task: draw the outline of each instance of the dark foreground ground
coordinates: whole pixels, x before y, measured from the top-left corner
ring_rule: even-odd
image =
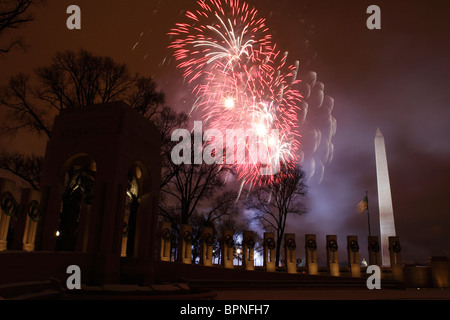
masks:
[[[326,289],[314,290],[316,289],[298,290],[231,290],[215,291],[216,295],[215,300],[450,300],[450,289],[420,288],[422,289],[415,289],[395,290],[391,289],[381,290],[356,289],[352,290]]]

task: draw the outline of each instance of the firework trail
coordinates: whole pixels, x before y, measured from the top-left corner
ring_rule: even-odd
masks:
[[[196,102],[191,111],[200,110],[208,127],[218,129],[225,134],[228,129],[245,129],[257,138],[258,150],[262,150],[263,158],[254,159],[248,143],[236,147],[244,148],[250,161],[243,163],[236,163],[235,168],[243,184],[247,182],[251,185],[269,180],[261,178],[261,168],[279,163],[296,165],[298,159],[297,152],[299,145],[298,111],[302,97],[298,90],[293,88],[297,82],[298,62],[293,65],[287,65],[287,53],[281,53],[273,42],[264,18],[260,17],[258,11],[247,4],[238,0],[198,0],[198,10],[186,12],[187,23],[178,23],[169,33],[173,40],[169,47],[174,50],[174,56],[178,62],[178,67],[184,70],[183,76],[192,87],[192,91],[196,98]]]

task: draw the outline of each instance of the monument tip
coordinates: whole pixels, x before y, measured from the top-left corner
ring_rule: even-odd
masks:
[[[382,136],[382,135],[381,131],[379,127],[377,127],[376,137],[381,136]]]

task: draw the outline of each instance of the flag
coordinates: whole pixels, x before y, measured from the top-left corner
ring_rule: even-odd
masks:
[[[368,209],[368,198],[367,193],[363,200],[358,203],[355,208],[358,213],[362,213]]]

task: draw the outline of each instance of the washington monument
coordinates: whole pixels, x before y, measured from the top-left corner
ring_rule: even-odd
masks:
[[[376,167],[377,175],[378,197],[379,208],[380,230],[382,257],[382,265],[390,265],[389,242],[388,236],[396,236],[394,217],[388,169],[386,152],[384,138],[379,128],[378,128],[376,133],[375,140]]]

